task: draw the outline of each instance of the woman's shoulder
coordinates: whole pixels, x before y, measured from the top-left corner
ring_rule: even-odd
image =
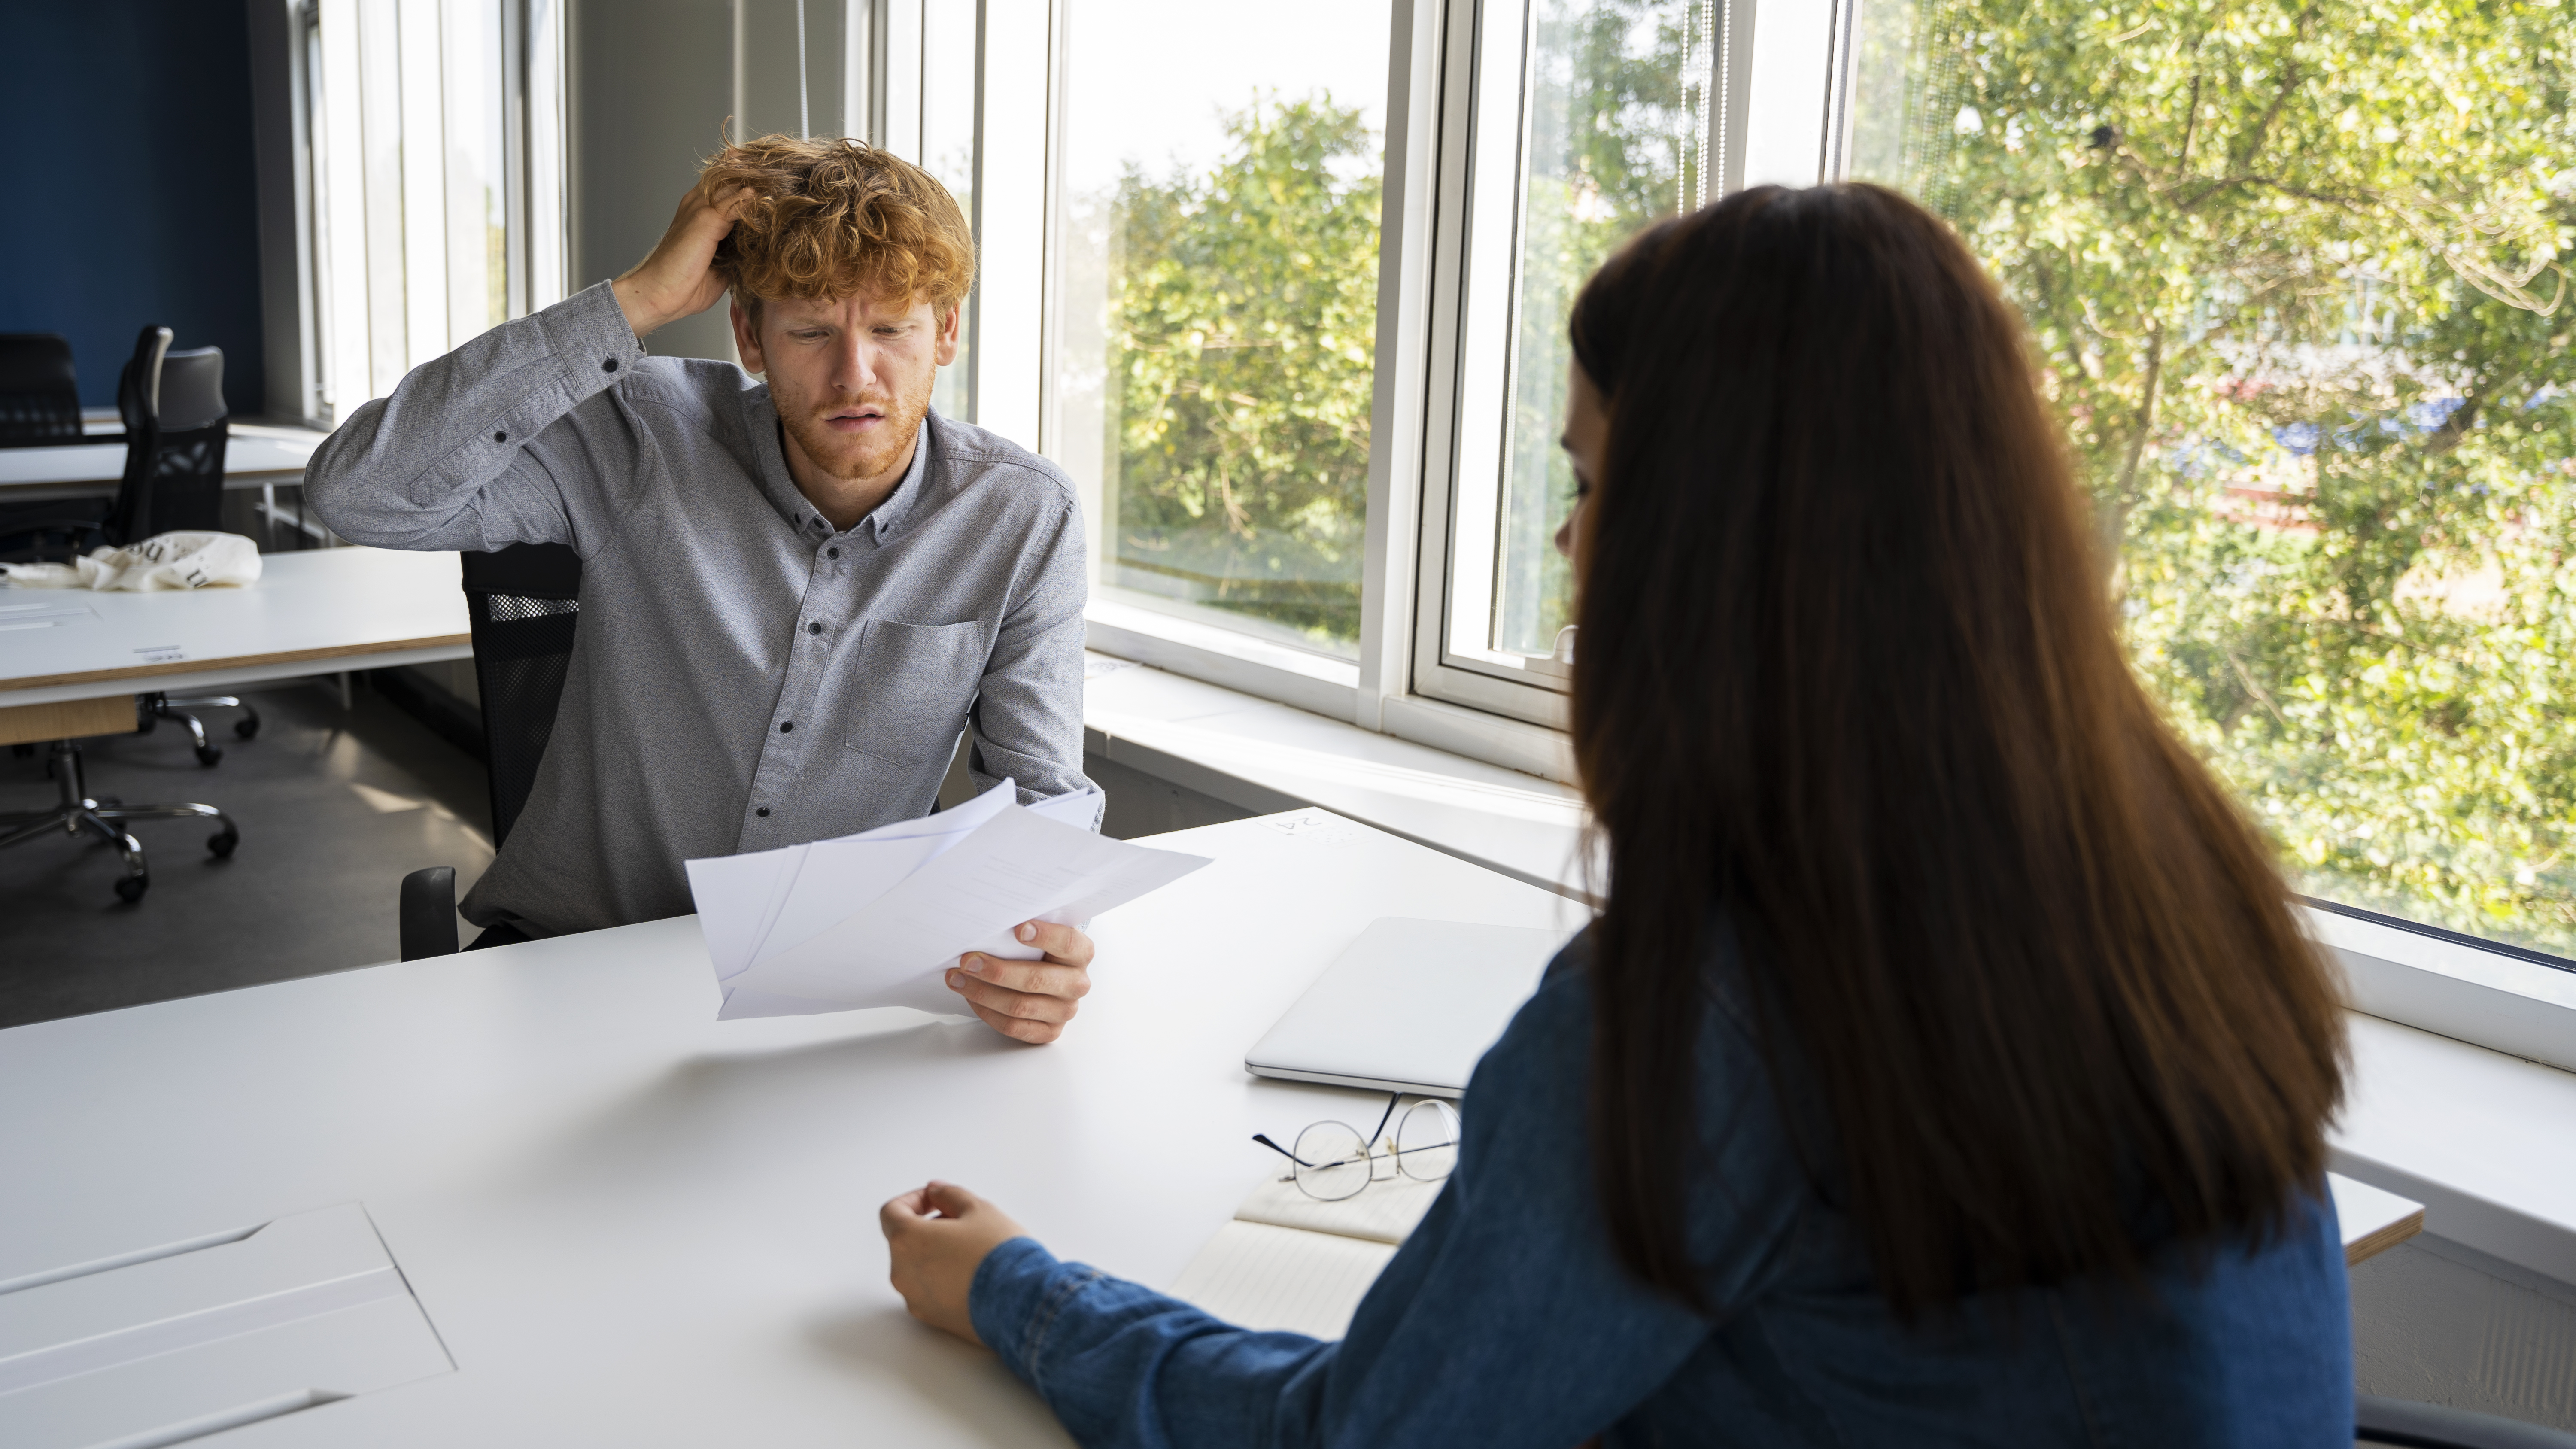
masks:
[[[1692,1253],[1707,1266],[1712,1302],[1741,1303],[1762,1291],[1781,1267],[1797,1224],[1818,1201],[1783,1117],[1770,1063],[1752,1035],[1735,933],[1717,916],[1706,950],[1708,965],[1698,1009],[1685,1179]],[[1518,1192],[1568,1219],[1598,1222],[1589,1160],[1594,1139],[1590,1109],[1596,986],[1589,969],[1592,933],[1577,935],[1550,965],[1539,987],[1476,1069],[1460,1107],[1471,1155],[1490,1161],[1563,1164]]]
[[[1462,1115],[1484,1110],[1540,1114],[1586,1140],[1596,998],[1590,963],[1595,932],[1588,927],[1571,939],[1547,967],[1537,992],[1525,1003],[1476,1069],[1462,1105]],[[1753,1033],[1753,1015],[1738,935],[1722,909],[1712,911],[1700,1000],[1673,1006],[1699,1012],[1692,1107],[1695,1132],[1703,1149],[1729,1157],[1792,1157],[1769,1059]],[[1775,1045],[1781,1069],[1796,1072],[1796,1054]]]

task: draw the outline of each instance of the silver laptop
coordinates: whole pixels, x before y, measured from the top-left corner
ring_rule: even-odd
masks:
[[[1249,1052],[1244,1062],[1251,1073],[1268,1077],[1450,1097],[1461,1096],[1474,1066],[1536,989],[1547,963],[1571,936],[1571,931],[1389,917],[1375,920]]]

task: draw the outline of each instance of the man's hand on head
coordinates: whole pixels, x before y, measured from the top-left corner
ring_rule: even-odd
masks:
[[[1089,937],[1077,928],[1045,922],[1026,922],[1014,929],[1014,938],[1045,953],[1041,961],[1008,960],[970,952],[945,974],[947,987],[964,998],[974,1015],[1002,1034],[1030,1044],[1046,1044],[1060,1036],[1090,988],[1089,969],[1095,949]]]
[[[683,197],[670,226],[651,254],[613,283],[614,295],[639,340],[662,326],[706,310],[725,294],[726,284],[710,268],[717,246],[731,231],[743,208],[754,198],[751,186],[737,185],[715,195],[703,179]]]

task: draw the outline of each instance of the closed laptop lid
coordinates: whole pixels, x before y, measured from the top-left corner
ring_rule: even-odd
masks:
[[[1255,1075],[1453,1097],[1461,1095],[1475,1064],[1536,989],[1549,959],[1571,938],[1572,931],[1390,917],[1374,920],[1246,1056],[1246,1068]]]

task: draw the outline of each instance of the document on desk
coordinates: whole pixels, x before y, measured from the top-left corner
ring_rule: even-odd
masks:
[[[1087,827],[1100,807],[1096,791],[1019,806],[1010,781],[955,809],[834,840],[686,863],[699,919],[724,996],[719,1019],[820,1013],[880,1006],[907,1006],[937,1013],[962,1014],[963,1002],[943,984],[944,970],[969,950],[1009,959],[1034,959],[1042,953],[1013,939],[1011,928],[1030,919],[1077,925],[1208,864],[1204,857],[1140,847],[1098,835]]]

